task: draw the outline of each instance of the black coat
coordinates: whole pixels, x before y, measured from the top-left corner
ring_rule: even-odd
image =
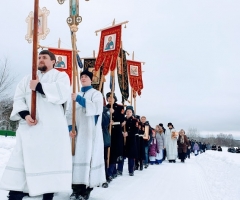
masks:
[[[145,160],[145,146],[143,137],[144,133],[143,129],[142,131],[142,126],[143,126],[141,122],[138,121],[138,133],[136,135],[137,150],[138,154],[138,159],[141,160]]]
[[[126,157],[131,158],[136,158],[138,157],[137,148],[136,135],[138,132],[138,122],[135,118],[131,117],[129,119],[125,118],[126,124],[126,131],[128,134],[128,136],[126,138]]]
[[[102,120],[102,129],[103,135],[104,147],[110,147],[111,143],[111,137],[109,131],[109,127],[108,129],[110,122],[110,113],[108,108],[107,107],[103,107]]]
[[[113,105],[114,112],[112,115],[112,120],[115,122],[119,122],[119,124],[117,125],[112,125],[111,132],[111,138],[110,157],[110,164],[112,164],[117,163],[117,159],[121,156],[122,158],[123,156],[124,140],[122,132],[122,127],[121,125],[124,120],[124,107],[115,103]],[[111,106],[109,103],[106,107],[111,108]]]
[[[143,124],[142,125],[142,129],[144,134],[145,132],[145,126],[149,126],[149,134],[148,132],[150,139],[149,140],[145,139],[144,140],[144,144],[146,148],[148,146],[149,147],[151,143],[152,139],[152,130],[153,130],[148,121],[146,122]]]

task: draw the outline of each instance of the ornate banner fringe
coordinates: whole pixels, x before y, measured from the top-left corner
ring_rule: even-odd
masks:
[[[107,75],[109,71],[109,70],[114,71],[116,67],[117,59],[119,52],[121,44],[121,25],[120,25],[102,31],[101,34],[99,50],[98,56],[95,65],[95,70],[98,71],[102,65],[103,67],[103,75]]]
[[[137,92],[139,96],[141,95],[141,91],[143,88],[142,73],[141,62],[127,60],[128,71],[130,82],[130,84],[133,89],[133,90]]]

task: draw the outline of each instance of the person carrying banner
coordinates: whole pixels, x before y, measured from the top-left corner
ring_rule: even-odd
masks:
[[[92,88],[91,83],[93,74],[87,70],[80,73],[80,79],[82,87],[80,93],[73,93],[71,97],[76,104],[76,127],[77,133],[72,132],[72,102],[70,105],[67,114],[67,119],[69,127],[70,136],[76,138],[76,147],[75,154],[73,157],[73,165],[72,186],[73,192],[70,197],[71,200],[84,200],[89,198],[90,194],[94,187],[99,186],[106,182],[104,162],[104,147],[101,123],[102,123],[103,101],[102,94],[98,91]]]
[[[118,175],[122,175],[123,161],[123,156],[124,140],[122,132],[122,128],[124,120],[124,108],[123,106],[116,103],[117,101],[115,94],[111,98],[111,92],[108,92],[106,96],[108,103],[106,106],[110,109],[110,112],[112,112],[112,116],[111,137],[111,146],[110,151],[109,166],[108,170],[109,178],[109,182]],[[117,172],[116,164],[119,163],[118,170]],[[113,106],[111,111],[111,104],[113,100]]]
[[[20,120],[16,135],[16,144],[2,177],[0,184],[0,189],[10,190],[8,198],[11,200],[22,200],[24,196],[34,196],[43,195],[43,200],[52,200],[55,192],[71,192],[72,173],[71,154],[71,148],[68,133],[66,117],[64,115],[64,105],[70,95],[70,82],[68,76],[65,72],[60,72],[53,68],[56,61],[55,55],[48,50],[44,50],[39,53],[38,62],[37,80],[31,80],[31,75],[24,77],[17,86],[14,98],[13,108],[10,119],[14,121]],[[36,120],[32,119],[29,110],[31,107],[31,91],[36,91],[37,102],[36,105]]]

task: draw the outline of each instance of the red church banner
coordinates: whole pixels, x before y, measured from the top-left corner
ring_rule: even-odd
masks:
[[[68,74],[70,81],[71,84],[72,82],[72,50],[68,50],[55,48],[48,48],[48,50],[55,54],[56,58],[56,62],[54,68],[60,71],[64,71]]]
[[[121,25],[117,26],[115,26],[113,27],[102,31],[101,34],[99,50],[98,56],[95,65],[95,70],[97,71],[99,70],[102,65],[103,67],[103,75],[107,75],[109,71],[109,70],[114,71],[116,67],[117,60],[117,56],[118,57],[121,45]]]
[[[130,85],[134,91],[135,91],[139,94],[137,95],[141,95],[141,91],[143,88],[142,73],[141,62],[127,60],[128,71],[129,77]]]

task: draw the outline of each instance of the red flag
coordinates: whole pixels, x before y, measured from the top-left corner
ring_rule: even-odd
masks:
[[[48,50],[55,54],[56,58],[56,62],[54,68],[60,71],[64,71],[68,74],[70,81],[71,84],[72,82],[72,50],[59,49],[55,48],[57,49],[52,48],[48,48]]]
[[[141,95],[141,91],[143,88],[142,73],[141,62],[127,60],[128,71],[130,83],[130,85],[133,89],[133,90],[137,92],[139,96]]]
[[[107,75],[109,71],[109,70],[114,71],[116,67],[117,60],[117,56],[118,57],[121,45],[121,25],[117,26],[115,26],[113,27],[102,31],[101,34],[99,50],[98,56],[95,65],[95,69],[97,72],[102,65],[103,67],[103,75]]]

